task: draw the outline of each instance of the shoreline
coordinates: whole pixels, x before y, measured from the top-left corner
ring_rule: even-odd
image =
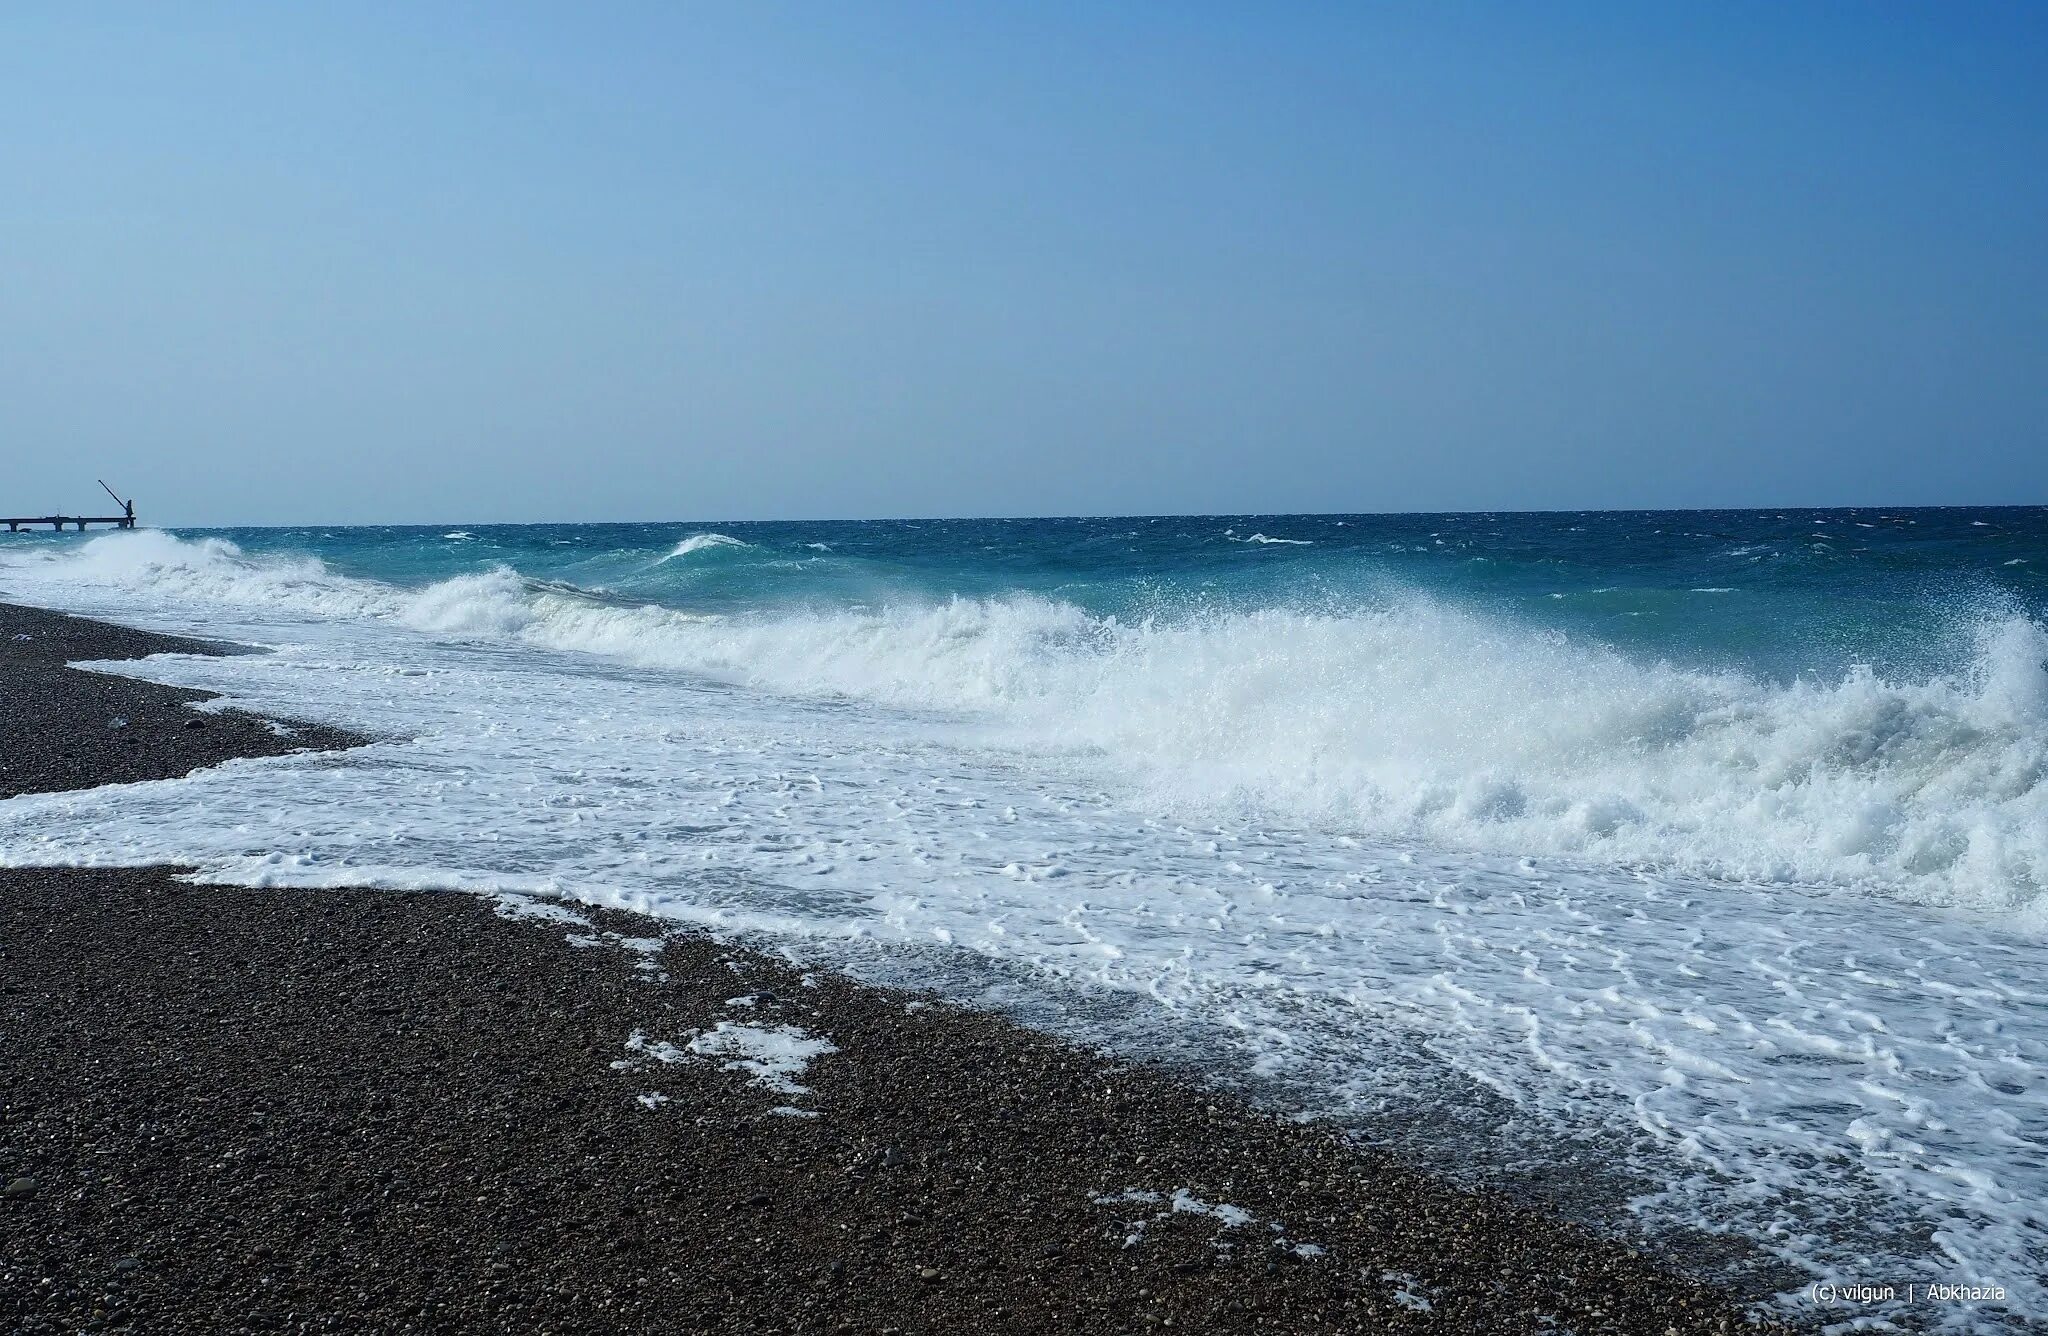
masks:
[[[277,724],[237,710],[193,710],[213,698],[210,693],[69,667],[72,662],[133,659],[161,653],[194,654],[248,653],[245,647],[142,631],[63,613],[0,602],[0,673],[4,673],[6,709],[0,712],[0,800],[23,793],[74,790],[109,784],[173,778],[233,759],[278,755],[300,750],[335,751],[361,745],[370,739],[314,723]]]
[[[1749,1328],[1736,1302],[1615,1241],[1498,1195],[1452,1186],[1318,1124],[1300,1124],[1152,1066],[1109,1060],[977,1011],[794,967],[769,955],[623,914],[448,892],[257,890],[179,882],[174,869],[0,869],[0,1043],[22,1057],[0,1120],[0,1180],[34,1182],[1,1202],[0,1310],[30,1332],[99,1324],[141,1330],[1133,1331],[1168,1325],[1199,1330],[1715,1332]],[[289,737],[232,710],[186,728],[204,694],[64,667],[70,661],[219,648],[0,603],[10,749],[0,795],[178,775],[232,758],[360,742],[336,730],[293,726]]]

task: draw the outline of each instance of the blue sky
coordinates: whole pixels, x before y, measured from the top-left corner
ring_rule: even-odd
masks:
[[[104,473],[160,524],[2048,502],[2048,7],[1952,4],[1668,5],[208,5],[8,5],[0,42],[0,510],[88,506]]]

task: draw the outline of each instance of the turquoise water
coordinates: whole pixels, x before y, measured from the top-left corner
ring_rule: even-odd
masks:
[[[345,573],[414,587],[503,564],[525,576],[609,596],[717,612],[861,605],[939,598],[987,599],[1023,592],[1070,602],[1095,614],[1168,620],[1272,606],[1334,613],[1419,591],[1544,630],[1584,636],[1636,653],[1772,675],[1837,674],[1860,662],[1884,671],[1939,672],[1967,654],[1983,621],[2016,614],[2040,620],[2048,608],[2048,508],[1203,517],[768,523],[750,522],[193,530],[259,553],[312,553]],[[678,544],[707,534],[735,539],[671,556]]]

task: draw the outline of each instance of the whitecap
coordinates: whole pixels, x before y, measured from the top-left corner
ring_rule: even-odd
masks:
[[[746,548],[752,545],[726,535],[713,532],[693,534],[681,541],[661,560],[665,561],[688,556],[698,552],[721,548]]]

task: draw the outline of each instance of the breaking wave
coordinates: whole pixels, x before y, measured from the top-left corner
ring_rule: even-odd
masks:
[[[1640,661],[1598,644],[1474,614],[1418,595],[1331,613],[1280,607],[1169,620],[1124,621],[1033,595],[721,616],[604,601],[537,586],[505,567],[412,590],[338,575],[311,558],[249,558],[227,542],[145,533],[110,537],[8,568],[11,582],[53,594],[98,584],[310,617],[385,619],[434,636],[512,641],[722,679],[769,692],[946,712],[979,729],[984,744],[1075,757],[1110,768],[1155,810],[1195,816],[1227,810],[1278,822],[1417,839],[1451,847],[1678,868],[1727,878],[1865,884],[1909,900],[1965,905],[2038,927],[2048,880],[2048,630],[2019,614],[1985,618],[1970,653],[1941,673],[1898,681],[1860,667],[1832,679],[1779,682]]]
[[[700,551],[721,548],[746,548],[752,546],[740,540],[723,534],[712,532],[692,535],[680,541],[662,560],[666,561],[689,556]]]

